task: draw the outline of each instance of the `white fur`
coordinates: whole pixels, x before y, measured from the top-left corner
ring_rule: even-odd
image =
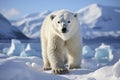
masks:
[[[65,66],[64,62],[67,58],[65,57],[66,53],[68,55],[69,67],[70,68],[79,68],[81,64],[81,60],[82,46],[82,40],[80,32],[80,28],[79,23],[77,17],[74,16],[75,14],[71,12],[64,10],[62,10],[54,12],[47,16],[43,23],[41,31],[41,36],[42,52],[44,64],[44,68],[47,69],[52,68],[53,71],[57,71],[53,73],[59,73],[57,74],[64,72],[66,71],[64,70],[67,70]],[[65,24],[65,26],[64,26],[67,30],[67,32],[66,33],[62,33],[61,30],[63,28],[63,24]],[[53,15],[56,16],[52,19],[50,18],[52,14]],[[59,72],[60,68],[63,71]],[[69,52],[66,52],[66,48],[67,50]],[[57,22],[60,21],[60,23]],[[67,22],[70,21],[70,23]]]

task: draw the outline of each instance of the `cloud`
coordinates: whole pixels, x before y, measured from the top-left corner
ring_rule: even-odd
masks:
[[[11,18],[16,16],[20,14],[20,13],[17,9],[13,8],[12,8],[8,10],[7,9],[3,9],[1,13],[7,18]]]

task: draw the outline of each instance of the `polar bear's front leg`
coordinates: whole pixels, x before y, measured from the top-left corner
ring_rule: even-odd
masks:
[[[82,39],[78,39],[79,37],[78,35],[77,39],[75,36],[73,39],[68,40],[66,46],[68,50],[68,57],[69,65],[69,69],[77,68],[75,69],[80,68],[81,68],[81,64],[82,54],[82,42],[79,41]]]
[[[43,66],[44,70],[51,70],[51,68],[50,63],[48,59],[47,48],[47,39],[46,41],[45,36],[44,38],[42,34],[41,37],[41,41],[42,47],[41,45],[42,49],[42,56],[44,64],[44,68]]]
[[[66,68],[64,64],[62,51],[64,46],[63,45],[63,41],[58,37],[53,37],[55,38],[50,38],[50,40],[48,40],[48,45],[47,52],[48,50],[47,54],[48,52],[48,57],[52,68],[52,72],[55,74],[63,74],[68,73],[68,69]]]

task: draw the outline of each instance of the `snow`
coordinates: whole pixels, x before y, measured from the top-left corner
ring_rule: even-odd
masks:
[[[34,45],[31,43],[22,43],[18,40],[14,40],[13,38],[12,43],[11,43],[14,50],[11,51],[12,55],[13,56],[10,56],[4,53],[0,53],[0,80],[120,80],[120,56],[116,56],[119,55],[119,50],[116,52],[112,53],[114,49],[115,52],[117,50],[113,48],[109,45],[107,45],[103,43],[99,46],[94,48],[90,46],[86,45],[83,47],[83,51],[82,68],[80,69],[70,69],[68,74],[61,75],[57,74],[57,75],[51,73],[51,70],[47,71],[43,71],[43,62],[41,57],[40,54],[41,50],[36,49],[39,48],[39,49],[41,48],[36,45],[37,44],[39,43],[34,43]],[[95,55],[95,51],[99,50],[100,48],[100,54],[105,53],[103,54],[107,54],[107,58],[109,53],[110,54],[109,58],[110,59],[108,62],[104,62],[107,63],[101,66],[97,65],[100,64],[101,64],[101,59],[98,61],[96,61]],[[18,55],[20,56],[16,56],[16,54],[12,54],[19,48],[17,47],[24,44],[24,46],[25,46],[23,50],[21,48],[22,52]],[[5,51],[6,53],[8,48],[11,49],[11,45],[10,44],[10,48],[7,47]],[[110,58],[111,54],[112,56],[112,58]],[[35,55],[38,53],[39,55]],[[97,55],[98,57],[100,56],[98,55]],[[106,55],[104,56],[106,57]],[[103,59],[105,58],[101,58]],[[6,76],[7,74],[7,78]],[[106,52],[107,51],[109,52]]]
[[[78,11],[76,12],[80,14],[80,18],[79,18],[82,24],[83,23],[89,24],[90,28],[93,28],[97,22],[96,19],[97,19],[102,15],[101,8],[98,8],[100,7],[96,4],[93,4],[85,8],[81,9]],[[94,13],[94,14],[93,15],[93,13]]]
[[[102,36],[106,37],[110,36],[115,37],[119,37],[120,34],[118,33],[120,30],[119,25],[120,27],[119,20],[120,16],[118,10],[119,12],[120,8],[113,7],[100,5],[96,4],[93,4],[91,5],[79,10],[79,11],[76,12],[79,13],[80,18],[79,16],[79,18],[81,25],[83,33],[83,37],[87,39],[100,37],[104,37]],[[84,33],[85,32],[87,33]]]
[[[115,64],[112,66],[105,66],[101,68],[99,68],[96,70],[86,69],[88,68],[75,69],[69,70],[69,73],[64,75],[55,75],[51,73],[51,69],[50,71],[43,71],[42,66],[43,66],[43,62],[41,58],[35,57],[24,57],[14,56],[8,57],[10,56],[3,55],[3,53],[0,53],[0,80],[119,80],[120,78],[120,60]],[[87,64],[88,66],[90,65],[88,64]],[[84,64],[86,64],[85,62]]]
[[[14,57],[10,57],[8,58],[0,59],[0,73],[1,71],[0,76],[0,80],[32,80],[37,80],[35,78],[33,79],[33,76],[31,75],[34,75],[35,71],[31,69],[34,69],[34,66],[33,68],[26,65],[26,62],[30,62],[31,63],[36,62],[37,64],[41,62],[40,59],[39,59],[35,57],[27,58]]]
[[[93,75],[95,79],[98,80],[115,80],[111,78],[113,77],[113,71],[112,70],[113,66],[105,66],[107,67],[103,67],[95,71],[92,75],[92,77]]]
[[[114,76],[120,79],[120,60],[113,66]]]

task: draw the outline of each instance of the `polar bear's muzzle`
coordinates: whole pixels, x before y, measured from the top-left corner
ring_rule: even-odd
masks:
[[[67,31],[67,29],[66,28],[62,28],[62,33],[66,33]]]
[[[62,33],[67,33],[68,31],[68,30],[67,26],[69,25],[63,23],[62,26],[63,26],[61,30]]]

